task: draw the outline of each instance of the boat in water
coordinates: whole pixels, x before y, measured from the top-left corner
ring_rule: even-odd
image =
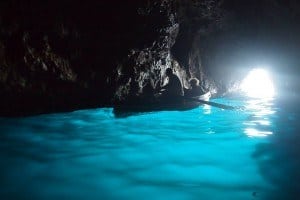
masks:
[[[198,107],[204,103],[198,100],[207,100],[211,97],[210,92],[209,92],[200,96],[191,98],[183,97],[174,99],[164,100],[155,99],[154,101],[144,102],[136,102],[128,104],[125,104],[115,105],[113,111],[115,116],[118,117],[125,117],[129,116],[143,113],[147,112],[168,111],[181,111],[190,110]]]

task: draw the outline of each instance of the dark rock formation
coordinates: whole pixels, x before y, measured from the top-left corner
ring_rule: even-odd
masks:
[[[266,22],[261,24],[257,24],[258,16],[249,21],[255,15],[251,11],[256,10],[250,1],[220,0],[187,0],[91,1],[84,2],[80,1],[25,1],[12,0],[0,2],[0,116],[12,116],[62,111],[84,108],[104,106],[135,101],[142,101],[153,95],[153,89],[164,81],[164,72],[166,68],[172,67],[184,85],[188,87],[187,80],[192,77],[197,77],[205,90],[220,94],[227,91],[235,81],[232,77],[232,70],[227,62],[222,63],[218,58],[224,51],[223,45],[232,47],[231,51],[236,51],[240,47],[235,43],[234,34],[240,34],[247,38],[246,32],[235,30],[243,30],[255,27],[262,29],[263,25],[272,21],[275,15],[284,16],[283,12],[276,10],[279,0],[265,0],[254,3],[261,9],[273,5],[272,9],[278,12],[266,17],[265,10],[257,11]],[[294,20],[298,19],[298,9],[293,9]],[[252,24],[248,27],[244,28],[244,22]],[[271,27],[279,29],[274,21]],[[232,55],[226,51],[223,58]],[[291,6],[298,3],[290,0]],[[291,21],[289,17],[283,17],[287,21]]]
[[[117,77],[113,80],[117,80],[117,87],[115,95],[115,99],[124,103],[124,101],[133,101],[140,98],[147,97],[152,96],[155,88],[163,83],[165,69],[169,67],[173,68],[185,87],[189,87],[187,80],[190,78],[195,77],[199,79],[202,86],[205,90],[216,93],[216,87],[213,80],[206,75],[202,65],[201,46],[197,46],[202,35],[215,31],[220,28],[220,20],[223,16],[220,2],[208,0],[200,1],[179,0],[177,1],[149,1],[147,6],[138,8],[138,13],[149,20],[143,26],[148,27],[145,35],[152,35],[150,42],[143,42],[144,45],[130,50],[129,56],[119,64],[117,70]]]
[[[199,49],[189,51],[190,46],[183,48],[178,44],[171,50],[175,43],[178,34],[184,37],[186,32],[180,31],[180,21],[186,23],[189,19],[190,10],[198,11],[197,6],[204,10],[209,8],[204,4],[197,4],[197,2],[164,0],[148,1],[133,1],[88,2],[84,3],[77,1],[47,2],[33,1],[29,3],[19,1],[1,2],[0,29],[0,91],[1,95],[0,110],[0,115],[18,115],[60,111],[89,107],[109,105],[115,102],[124,102],[151,95],[155,87],[163,81],[164,72],[167,67],[172,67],[185,84],[188,77],[199,77],[209,90],[210,82],[206,80],[201,67],[201,59],[198,53]],[[205,16],[201,14],[196,21],[206,20]],[[193,35],[190,35],[191,39],[188,45],[193,43]],[[180,51],[185,51],[184,56],[180,56]]]

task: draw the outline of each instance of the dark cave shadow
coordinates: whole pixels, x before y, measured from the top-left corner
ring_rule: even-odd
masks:
[[[290,110],[283,110],[277,113],[277,117],[274,121],[276,128],[272,136],[270,136],[270,142],[266,143],[258,144],[252,156],[256,161],[258,165],[259,171],[263,178],[269,182],[274,188],[265,195],[264,194],[265,199],[276,200],[292,200],[300,198],[300,159],[300,136],[297,131],[300,130],[300,125],[297,120],[300,116],[298,111],[296,115],[293,109]]]

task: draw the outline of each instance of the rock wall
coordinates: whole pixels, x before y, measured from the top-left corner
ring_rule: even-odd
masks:
[[[43,1],[33,0],[29,1],[11,0],[9,1],[0,1],[0,116],[13,116],[51,112],[55,112],[136,102],[144,103],[146,99],[153,96],[155,88],[165,82],[165,68],[172,67],[185,87],[189,87],[187,80],[193,77],[198,78],[203,89],[219,95],[232,91],[240,80],[251,67],[271,62],[273,70],[278,72],[277,82],[280,87],[287,85],[298,93],[298,82],[288,78],[299,73],[299,37],[300,3],[295,0],[247,0],[243,1],[233,0],[144,0],[134,1],[130,0],[94,1]],[[283,73],[287,78],[281,78]]]
[[[177,1],[161,1],[148,3],[148,7],[140,9],[142,15],[145,14],[154,22],[157,37],[153,37],[153,42],[148,44],[141,48],[136,48],[131,50],[127,58],[121,63],[118,66],[115,80],[118,80],[116,93],[114,98],[122,103],[129,101],[130,103],[136,99],[143,102],[143,98],[153,96],[154,91],[157,86],[163,84],[165,76],[164,75],[165,69],[169,67],[173,68],[177,75],[180,79],[184,87],[189,87],[188,79],[195,77],[199,79],[204,90],[209,91],[213,93],[217,93],[217,88],[212,79],[205,74],[205,70],[202,64],[202,55],[201,45],[198,46],[202,36],[209,33],[220,29],[220,20],[223,16],[220,1],[197,1],[179,0]],[[153,21],[154,16],[157,20]]]
[[[217,91],[213,80],[208,76],[202,63],[202,56],[201,37],[220,28],[222,13],[219,1],[207,0],[192,1],[186,0],[173,0],[110,1],[88,1],[83,3],[79,1],[53,1],[49,2],[33,1],[24,2],[14,0],[0,3],[0,116],[12,116],[63,111],[90,107],[109,106],[115,103],[126,103],[137,99],[141,101],[149,96],[153,95],[153,91],[158,85],[163,83],[165,69],[169,67],[173,68],[185,86],[189,87],[187,81],[190,77],[197,77],[206,90]]]

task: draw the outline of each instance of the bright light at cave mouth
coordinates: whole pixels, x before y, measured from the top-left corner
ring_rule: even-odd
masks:
[[[246,77],[242,82],[240,87],[243,92],[249,97],[256,98],[270,98],[274,97],[275,93],[275,89],[274,88],[273,83],[267,71],[263,69],[258,68],[250,71],[248,75]]]

